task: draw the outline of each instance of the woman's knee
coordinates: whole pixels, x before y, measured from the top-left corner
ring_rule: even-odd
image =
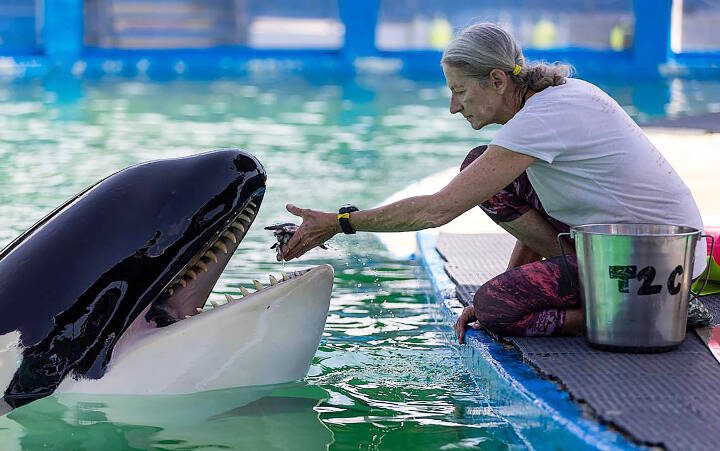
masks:
[[[498,334],[502,334],[508,326],[518,319],[517,313],[512,306],[503,301],[503,297],[492,284],[486,283],[479,288],[474,295],[473,302],[476,319],[481,327],[491,332]]]
[[[465,158],[461,165],[460,170],[461,171],[463,170],[470,164],[487,150],[487,145],[481,145],[471,149]]]

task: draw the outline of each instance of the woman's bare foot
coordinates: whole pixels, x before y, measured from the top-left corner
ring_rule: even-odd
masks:
[[[581,308],[577,308],[573,309],[565,309],[565,321],[560,331],[562,335],[573,336],[582,335],[584,331],[584,317],[583,312]]]

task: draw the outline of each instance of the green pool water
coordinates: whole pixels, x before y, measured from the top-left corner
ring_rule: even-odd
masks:
[[[315,250],[299,261],[278,264],[271,249],[272,235],[259,226],[293,219],[284,209],[285,203],[331,210],[349,201],[362,208],[374,206],[412,181],[459,163],[469,148],[487,142],[493,131],[474,132],[461,117],[452,117],[447,110],[448,93],[441,80],[418,81],[389,77],[358,77],[352,80],[320,80],[288,77],[235,80],[176,80],[162,81],[111,79],[85,81],[72,79],[22,80],[0,84],[0,245],[8,242],[69,197],[103,177],[129,165],[148,160],[180,156],[220,147],[247,148],[262,161],[269,175],[268,189],[257,220],[209,298],[224,303],[224,293],[236,294],[255,279],[268,281],[268,275],[330,262],[335,268],[335,286],[324,335],[305,381],[275,386],[233,389],[192,395],[147,397],[66,395],[46,398],[0,417],[1,449],[392,449],[525,449],[532,446],[521,433],[530,420],[521,402],[496,393],[491,384],[479,384],[469,376],[450,342],[450,331],[427,298],[430,286],[415,262],[394,260],[372,234],[335,238],[328,251]],[[674,108],[678,111],[704,110],[709,98],[720,99],[718,82],[683,88],[689,93],[678,105],[672,82],[637,86],[609,82],[605,87],[637,118],[661,115]],[[553,437],[553,426],[548,426],[548,449],[563,448]]]

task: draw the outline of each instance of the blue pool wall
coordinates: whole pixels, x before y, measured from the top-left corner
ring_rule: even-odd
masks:
[[[0,47],[0,75],[19,76],[43,75],[52,72],[63,72],[75,75],[158,73],[246,74],[253,72],[309,72],[351,74],[364,71],[396,73],[407,76],[440,75],[440,50],[382,50],[376,44],[376,31],[382,5],[382,0],[338,0],[332,3],[345,30],[342,43],[338,48],[318,49],[251,48],[238,45],[227,45],[198,49],[148,49],[127,50],[95,47],[85,44],[84,10],[89,0],[0,0],[0,7],[7,12],[0,19],[5,32]],[[561,61],[573,64],[581,76],[619,76],[648,77],[667,76],[716,77],[720,75],[720,48],[703,51],[674,53],[671,49],[671,28],[673,0],[624,0],[629,6],[634,22],[632,46],[620,50],[574,47],[524,50],[530,60]],[[302,9],[303,1],[297,6]]]

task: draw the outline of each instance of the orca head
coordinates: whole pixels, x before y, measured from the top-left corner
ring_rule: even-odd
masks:
[[[266,173],[258,160],[248,153],[235,149],[226,149],[180,158],[154,161],[127,168],[97,183],[68,201],[29,229],[0,252],[0,310],[0,337],[19,337],[19,358],[11,372],[0,373],[6,388],[4,399],[9,405],[15,407],[52,393],[66,376],[95,379],[103,376],[112,357],[114,347],[126,332],[167,326],[193,315],[204,305],[216,281],[256,217],[265,191]]]

